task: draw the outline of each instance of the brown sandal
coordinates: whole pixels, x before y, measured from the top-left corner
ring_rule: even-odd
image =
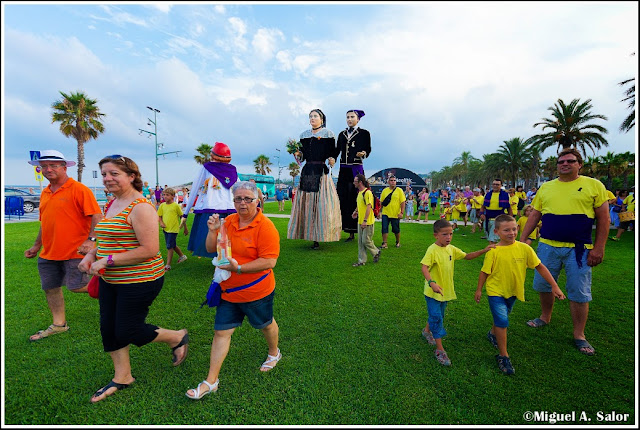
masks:
[[[65,323],[65,324],[61,326],[59,325],[51,324],[47,329],[41,330],[36,333],[30,337],[30,341],[36,341],[47,337],[53,335],[65,332],[69,330],[69,326]]]

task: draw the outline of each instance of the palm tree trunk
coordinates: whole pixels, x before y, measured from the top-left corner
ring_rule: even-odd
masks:
[[[82,176],[84,165],[84,144],[85,143],[80,140],[78,140],[78,157],[77,172],[78,182],[82,182]]]

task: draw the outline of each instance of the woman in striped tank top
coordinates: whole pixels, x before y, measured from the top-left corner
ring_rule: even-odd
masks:
[[[105,353],[109,353],[113,361],[115,374],[111,382],[96,392],[90,400],[95,403],[131,385],[135,380],[131,372],[129,345],[133,344],[139,347],[151,342],[163,342],[173,349],[173,366],[181,364],[188,354],[188,334],[186,329],[178,331],[161,328],[145,322],[150,306],[161,290],[164,279],[164,262],[159,251],[159,230],[156,209],[142,194],[142,180],[137,164],[131,159],[118,155],[104,157],[99,163],[105,187],[116,197],[106,210],[105,217],[95,228],[98,246],[84,257],[79,266],[80,270],[99,276],[100,329]]]

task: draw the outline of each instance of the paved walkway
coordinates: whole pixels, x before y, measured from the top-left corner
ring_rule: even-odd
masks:
[[[280,218],[290,218],[290,214],[280,213],[266,213],[265,215],[269,217]],[[419,221],[402,219],[401,222],[406,223],[417,223],[424,224],[426,223],[423,220]],[[427,220],[426,224],[435,224],[435,220]],[[377,220],[378,222],[381,220]]]

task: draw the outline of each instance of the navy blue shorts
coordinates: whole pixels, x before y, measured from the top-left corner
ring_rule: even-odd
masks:
[[[261,329],[270,325],[273,320],[273,302],[275,290],[263,298],[251,302],[239,303],[229,302],[223,299],[217,307],[214,326],[214,330],[226,330],[239,327],[242,323],[246,315],[251,326],[257,329]]]
[[[382,234],[387,234],[389,230],[389,224],[391,224],[392,232],[396,234],[400,233],[400,223],[398,218],[390,218],[386,215],[382,215],[382,231],[381,229]]]
[[[172,249],[176,248],[177,244],[177,239],[178,233],[169,233],[165,231],[163,231],[166,243],[166,249]]]

